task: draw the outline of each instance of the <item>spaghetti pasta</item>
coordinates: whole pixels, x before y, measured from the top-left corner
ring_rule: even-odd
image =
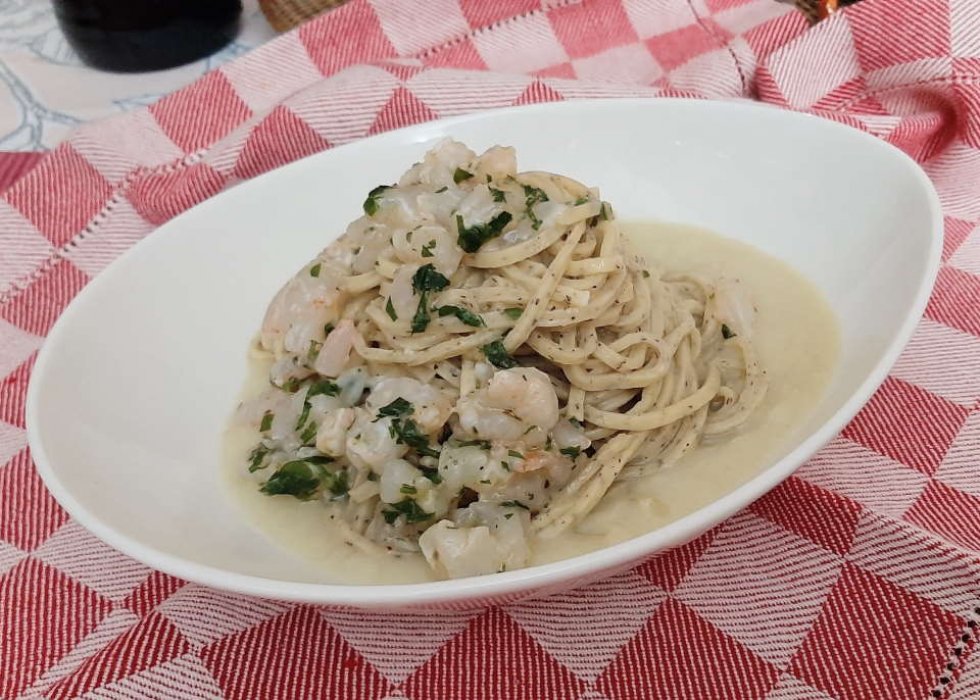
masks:
[[[393,186],[375,188],[364,201],[364,214],[281,289],[269,308],[253,351],[272,360],[269,390],[242,405],[238,416],[261,433],[247,465],[267,494],[319,500],[332,510],[352,545],[396,555],[421,552],[438,574],[454,578],[525,566],[529,550],[587,516],[614,482],[672,465],[704,439],[721,439],[743,424],[765,395],[767,379],[752,347],[752,310],[736,282],[660,272],[635,255],[599,192],[560,174],[517,171],[513,149],[493,147],[481,156],[449,140],[430,152]]]

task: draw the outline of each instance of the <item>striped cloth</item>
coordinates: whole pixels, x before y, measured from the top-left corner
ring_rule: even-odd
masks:
[[[980,697],[980,654],[974,654],[980,609],[980,133],[980,7],[972,0],[866,0],[811,28],[793,7],[762,0],[453,0],[353,0],[144,109],[82,127],[0,197],[0,606],[0,698],[295,698],[528,699],[725,698],[897,700]],[[101,544],[68,517],[41,485],[26,446],[22,401],[37,349],[63,307],[106,264],[161,223],[233,183],[308,154],[406,124],[493,107],[586,97],[664,95],[754,99],[818,114],[873,133],[913,155],[933,178],[945,208],[945,244],[937,288],[914,338],[885,384],[843,434],[783,484],[740,514],[685,546],[657,555],[630,572],[550,598],[466,613],[384,614],[249,599],[193,585],[148,569]],[[813,182],[813,193],[833,207],[833,183]]]

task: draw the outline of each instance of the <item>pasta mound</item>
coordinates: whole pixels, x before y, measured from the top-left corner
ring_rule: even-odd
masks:
[[[438,576],[455,577],[492,573],[526,566],[533,548],[577,523],[593,509],[614,482],[670,466],[704,440],[720,439],[742,425],[766,393],[766,378],[752,345],[752,311],[737,282],[656,271],[634,253],[598,192],[564,176],[543,172],[518,172],[513,148],[495,147],[478,156],[460,143],[445,141],[431,151],[394,185],[372,189],[363,203],[364,214],[285,285],[271,302],[253,351],[269,363],[270,389],[240,407],[238,418],[259,432],[247,466],[265,493],[321,501],[349,543],[367,551],[398,556],[421,552]]]

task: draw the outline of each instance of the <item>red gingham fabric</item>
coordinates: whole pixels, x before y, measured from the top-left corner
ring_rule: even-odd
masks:
[[[0,608],[0,698],[188,698],[527,699],[726,698],[889,700],[980,697],[980,654],[974,654],[980,610],[980,98],[980,7],[972,0],[867,0],[810,29],[792,7],[767,0],[425,0],[354,0],[143,110],[83,126],[0,198]],[[236,182],[305,155],[406,124],[493,107],[586,97],[664,94],[750,98],[822,115],[877,135],[919,159],[940,192],[946,216],[943,267],[925,317],[889,379],[844,433],[792,477],[742,513],[686,545],[656,556],[629,572],[552,598],[467,613],[383,614],[289,604],[225,594],[154,572],[103,545],[68,518],[41,485],[26,445],[22,402],[38,346],[66,303],[112,259],[169,218]],[[814,183],[814,196],[832,200],[832,183]]]

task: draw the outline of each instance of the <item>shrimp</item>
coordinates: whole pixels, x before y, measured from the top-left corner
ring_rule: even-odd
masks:
[[[392,418],[388,417],[376,421],[373,412],[358,407],[353,423],[348,430],[345,442],[345,450],[348,460],[358,469],[370,469],[380,474],[387,462],[400,458],[407,452],[409,446],[397,443],[393,435]]]
[[[405,173],[399,181],[399,188],[421,183],[437,187],[455,185],[453,176],[457,168],[466,166],[476,158],[476,154],[463,144],[446,138],[426,153],[422,161],[416,164]]]
[[[279,356],[284,352],[295,354],[307,353],[312,341],[318,341],[324,336],[324,325],[338,321],[347,296],[341,289],[337,279],[322,264],[315,261],[312,266],[303,269],[280,289],[269,306],[263,321],[260,336],[260,342],[263,348]],[[316,276],[312,275],[313,270],[318,271]]]
[[[342,456],[346,443],[348,431],[357,415],[353,408],[340,408],[326,412],[318,429],[315,442],[317,449],[325,454],[337,457]]]
[[[517,172],[516,150],[512,147],[494,146],[484,152],[476,161],[473,173],[482,180],[488,175],[496,179],[516,176]]]
[[[529,518],[525,510],[484,502],[478,502],[456,511],[452,520],[442,520],[427,529],[419,539],[419,545],[425,558],[436,572],[443,577],[455,578],[500,572],[526,566],[529,558],[529,549],[526,538]]]
[[[337,325],[326,337],[314,362],[313,369],[321,375],[336,378],[344,371],[350,359],[350,355],[356,340],[361,337],[350,319],[342,319]]]
[[[450,278],[458,268],[464,253],[457,243],[457,234],[450,234],[444,227],[436,225],[424,225],[403,234],[411,254],[403,258],[403,262],[421,265],[431,263],[437,271]]]
[[[515,368],[496,372],[490,379],[487,387],[462,398],[457,403],[456,410],[462,430],[471,436],[497,442],[514,442],[521,441],[530,447],[542,446],[547,440],[547,433],[558,421],[559,413],[557,396],[548,376],[539,370],[532,368]]]
[[[416,311],[420,300],[413,287],[412,280],[419,266],[415,265],[404,265],[399,268],[388,287],[388,297],[398,319],[411,319]]]
[[[551,430],[559,420],[558,398],[550,379],[545,373],[535,368],[514,368],[497,372],[490,380],[486,390],[486,404],[491,407],[509,411],[528,426],[535,426],[545,431]]]
[[[441,429],[448,419],[453,409],[452,401],[444,394],[434,387],[409,377],[384,377],[375,383],[365,403],[369,411],[376,412],[396,399],[401,398],[411,403],[413,408],[412,418],[423,431],[430,435]]]

